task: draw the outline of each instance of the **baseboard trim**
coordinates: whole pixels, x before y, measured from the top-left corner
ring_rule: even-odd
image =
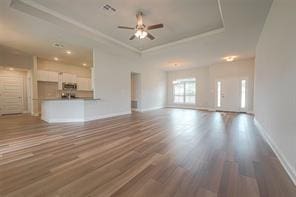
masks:
[[[47,122],[48,123],[70,123],[74,122],[72,123],[77,122],[84,122],[84,119],[50,119],[40,118],[43,120]]]
[[[39,113],[31,113],[32,116],[39,116],[41,114]]]
[[[72,123],[79,122],[84,122],[96,120],[108,118],[114,117],[118,116],[131,114],[131,111],[128,111],[124,112],[116,113],[104,115],[99,115],[87,118],[68,119],[49,119],[42,117],[40,118],[43,120],[49,123],[69,123],[74,122]]]
[[[255,111],[247,111],[246,113],[248,114],[255,115],[254,112]]]
[[[283,167],[294,184],[296,187],[296,172],[287,160],[286,157],[285,157],[269,135],[266,130],[256,118],[254,118],[255,125],[256,125],[261,135],[264,139],[269,145],[273,151],[276,155]]]
[[[125,111],[127,112],[122,112],[110,114],[104,115],[100,115],[88,118],[85,118],[84,121],[89,121],[102,119],[114,117],[118,116],[131,114],[131,111]]]
[[[171,106],[166,106],[166,108],[172,108],[187,109],[201,110],[204,111],[212,111],[212,109],[204,107],[200,107],[188,106],[183,106],[169,105]]]
[[[165,108],[163,106],[159,106],[159,107],[150,108],[142,109],[139,111],[144,112],[150,111],[157,110]]]

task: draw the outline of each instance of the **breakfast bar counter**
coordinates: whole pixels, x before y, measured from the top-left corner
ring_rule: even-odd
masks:
[[[51,99],[42,99],[41,102],[41,119],[45,121],[50,123],[65,122],[82,122],[90,120],[96,119],[96,117],[90,117],[89,114],[93,114],[92,110],[97,106],[101,99],[85,98],[64,99],[58,98],[55,98]]]

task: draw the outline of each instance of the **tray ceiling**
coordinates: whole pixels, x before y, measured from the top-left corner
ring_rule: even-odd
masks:
[[[176,0],[149,0],[151,1],[143,0],[111,0],[107,1],[99,0],[90,0],[86,1],[76,0],[15,0],[13,6],[17,9],[45,20],[56,23],[60,23],[67,22],[93,34],[99,37],[115,43],[120,44],[136,51],[143,51],[192,37],[223,29],[223,20],[219,0],[188,0],[184,1]],[[134,27],[136,24],[136,14],[140,9],[144,14],[144,24],[148,25],[160,23],[164,23],[164,28],[149,31],[157,38],[153,41],[146,39],[141,40],[137,39],[130,41],[129,38],[134,32],[133,30],[126,30],[118,29],[117,26],[121,25]],[[117,10],[111,13],[101,8],[106,4],[111,6]]]

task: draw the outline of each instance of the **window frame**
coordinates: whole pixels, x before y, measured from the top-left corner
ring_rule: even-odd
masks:
[[[216,95],[216,108],[220,109],[221,107],[221,98],[222,90],[221,92],[222,88],[222,84],[221,80],[216,80],[216,91],[215,89]]]
[[[240,93],[240,100],[239,104],[240,112],[247,112],[249,105],[248,107],[249,102],[248,99],[249,81],[248,77],[243,77],[239,79],[240,89],[239,87]],[[241,104],[242,98],[242,81],[245,81],[245,106],[243,109],[241,105],[242,103]]]
[[[196,78],[183,78],[181,79],[177,79],[172,82],[173,88],[173,102],[174,104],[183,105],[196,105],[197,101],[196,100],[197,97],[196,96],[197,89],[196,82]],[[175,91],[175,87],[177,84],[178,83],[183,85],[183,94],[181,95],[176,95]],[[194,94],[187,94],[186,91],[186,84],[194,84]],[[194,97],[194,102],[186,102],[186,97]],[[176,96],[183,97],[182,100],[182,102],[176,102],[175,99]]]

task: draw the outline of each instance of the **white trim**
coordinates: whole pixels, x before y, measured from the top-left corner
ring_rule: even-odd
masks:
[[[113,117],[125,115],[131,114],[131,111],[125,111],[127,112],[122,112],[109,114],[103,115],[99,115],[88,118],[85,118],[84,121],[89,121],[103,119]]]
[[[139,110],[142,112],[145,112],[155,110],[161,109],[165,108],[162,106],[158,106],[160,107],[156,107],[143,109]]]
[[[84,24],[62,14],[54,10],[48,8],[42,5],[31,0],[12,0],[10,6],[18,10],[28,14],[33,15],[31,9],[39,10],[39,14],[34,13],[36,17],[46,20],[50,22],[54,21],[55,24],[63,25],[66,23],[86,32],[91,34],[92,37],[95,36],[95,40],[109,44],[114,43],[112,44],[117,44],[141,55],[145,53],[158,50],[163,48],[167,48],[178,44],[187,42],[207,36],[211,36],[211,35],[225,31],[225,27],[224,18],[222,13],[221,0],[217,0],[218,8],[219,15],[222,22],[222,27],[218,27],[218,28],[204,33],[200,33],[196,35],[165,44],[161,44],[157,46],[149,48],[145,50],[140,50],[132,46],[107,35],[98,30]],[[56,20],[59,19],[60,21]]]
[[[220,28],[215,29],[204,33],[199,34],[189,37],[178,40],[174,42],[169,42],[171,43],[164,44],[149,48],[150,49],[142,50],[141,52],[142,54],[158,50],[164,48],[172,47],[172,46],[183,43],[198,39],[203,37],[210,36],[216,34],[221,33],[225,31],[225,21],[223,15],[222,9],[221,0],[217,0],[219,12],[222,23],[222,27]]]
[[[66,23],[92,34],[96,36],[96,37],[100,39],[97,41],[102,41],[102,39],[110,43],[114,43],[122,46],[134,52],[141,54],[141,51],[136,48],[129,45],[123,42],[113,38],[93,28],[79,22],[73,19],[59,13],[42,5],[31,0],[12,0],[11,5],[9,5],[15,9],[34,16],[37,14],[33,15],[32,13],[29,9],[34,9],[39,12],[38,18],[44,19],[50,22],[54,19],[56,24],[57,22],[56,18],[57,19],[59,19],[62,23]],[[48,16],[44,16],[44,14],[46,15]]]
[[[177,105],[170,105],[166,107],[168,108],[172,108],[187,109],[201,110],[206,111],[211,111],[211,109],[206,107],[201,107],[191,106]]]
[[[270,136],[266,130],[260,123],[256,118],[254,118],[254,122],[258,129],[261,135],[264,139],[269,145],[273,151],[276,155],[282,165],[296,187],[296,171],[288,161],[284,155],[273,140]]]
[[[41,114],[37,112],[38,113],[31,113],[32,116],[39,116]]]
[[[168,108],[174,108],[187,109],[191,109],[200,110],[214,112],[218,111],[220,112],[224,112],[224,111],[217,109],[213,108],[205,107],[187,106],[183,105],[169,105],[165,107]],[[254,112],[252,111],[245,112],[237,111],[230,111],[228,112],[242,113],[246,113],[254,115]],[[225,111],[225,113],[226,112],[228,111]]]
[[[128,111],[124,112],[116,113],[104,115],[99,115],[88,118],[69,119],[47,119],[43,117],[42,116],[42,120],[43,120],[49,123],[61,123],[78,122],[85,122],[95,120],[103,119],[107,118],[114,117],[118,116],[131,114],[131,111]]]
[[[144,50],[141,51],[142,54],[151,52],[159,50],[164,48],[168,48],[179,44],[188,42],[205,37],[224,32],[225,30],[224,26],[221,28],[219,28],[205,33],[197,34],[197,35],[185,38],[172,42],[165,44],[160,45]]]
[[[253,110],[248,110],[246,113],[248,114],[255,115]]]
[[[218,5],[221,19],[222,21],[223,27],[225,27],[225,22],[222,10],[221,0],[217,0]]]
[[[42,120],[47,122],[50,123],[63,123],[78,122],[83,122],[86,120],[82,119],[46,119],[42,117]]]

